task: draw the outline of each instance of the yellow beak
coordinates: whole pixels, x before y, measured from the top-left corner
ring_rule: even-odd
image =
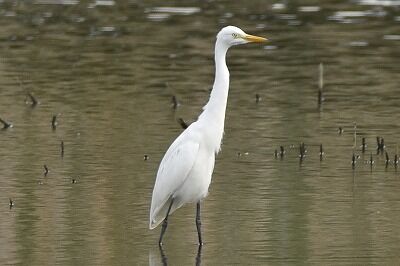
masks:
[[[261,37],[252,35],[248,35],[248,34],[244,36],[244,39],[250,42],[264,42],[268,41],[268,39]]]

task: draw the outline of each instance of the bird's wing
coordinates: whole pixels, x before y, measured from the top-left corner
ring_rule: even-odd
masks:
[[[185,138],[181,139],[177,138],[178,143],[173,143],[166,153],[160,164],[153,192],[150,214],[150,229],[154,228],[164,219],[170,203],[170,196],[183,184],[194,164],[199,150],[199,143],[195,141]]]

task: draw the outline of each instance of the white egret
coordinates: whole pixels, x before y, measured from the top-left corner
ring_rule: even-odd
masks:
[[[226,26],[217,35],[215,47],[215,79],[208,103],[203,107],[203,111],[196,122],[192,123],[186,130],[182,132],[171,145],[164,156],[161,162],[158,170],[152,197],[149,228],[152,229],[156,227],[163,221],[159,242],[160,246],[167,227],[169,215],[186,203],[193,202],[197,202],[196,221],[195,219],[198,235],[199,246],[203,244],[201,234],[200,201],[207,196],[215,161],[215,155],[219,152],[224,130],[224,124],[226,107],[229,88],[229,72],[225,60],[227,51],[231,46],[253,42],[264,42],[268,39],[247,34],[242,30],[233,26]]]

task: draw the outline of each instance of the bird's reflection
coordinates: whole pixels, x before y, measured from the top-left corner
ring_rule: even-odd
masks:
[[[166,254],[162,245],[159,246],[159,247],[161,262],[163,266],[167,266],[168,264],[168,259]],[[195,264],[196,266],[200,266],[201,264],[202,246],[203,245],[199,245],[198,248],[195,260]]]
[[[167,257],[165,253],[162,245],[159,245],[159,248],[161,260],[163,266],[167,266],[168,265],[168,261]]]
[[[202,249],[202,245],[200,245],[199,244],[197,253],[195,263],[196,266],[200,266],[201,264],[201,259]]]

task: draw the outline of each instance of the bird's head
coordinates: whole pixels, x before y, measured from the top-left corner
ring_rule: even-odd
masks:
[[[244,31],[237,27],[233,26],[227,26],[220,30],[220,31],[217,35],[217,40],[219,40],[230,46],[249,43],[250,42],[265,42],[268,40],[265,38],[247,34]]]

